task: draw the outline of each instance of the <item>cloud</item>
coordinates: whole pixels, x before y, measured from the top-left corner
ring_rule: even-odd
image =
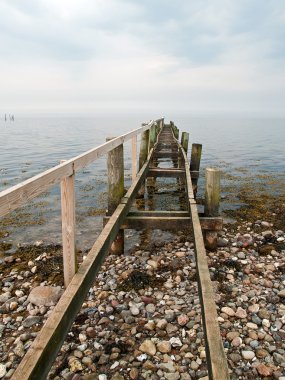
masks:
[[[58,1],[30,0],[26,2],[2,0],[0,4],[1,19],[0,24],[1,47],[0,72],[0,102],[2,109],[70,109],[74,111],[115,109],[144,108],[151,111],[164,108],[176,112],[245,112],[282,113],[282,103],[285,97],[284,35],[285,5],[283,1],[251,0],[253,1],[207,0],[192,1],[148,0],[137,1],[119,0],[64,0]]]

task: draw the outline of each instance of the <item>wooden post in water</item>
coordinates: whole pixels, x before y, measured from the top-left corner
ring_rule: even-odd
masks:
[[[134,136],[132,139],[132,181],[134,181],[136,177],[137,173],[137,136]]]
[[[189,137],[189,133],[187,132],[182,132],[181,140],[181,144],[187,156],[188,151]]]
[[[139,170],[141,169],[145,162],[147,158],[149,149],[149,130],[145,131],[144,131],[141,136],[140,148],[139,159]],[[138,192],[139,199],[144,197],[145,189],[145,183],[143,183],[143,184]]]
[[[117,207],[121,200],[124,195],[124,164],[123,147],[123,143],[108,153],[107,163],[108,175],[108,208],[107,215],[111,216]],[[119,232],[111,247],[111,253],[119,255],[124,253],[124,230],[119,230]],[[115,137],[110,137],[105,140],[108,141],[112,140]]]
[[[64,178],[61,182],[61,204],[62,226],[62,234],[63,256],[64,286],[65,285],[66,289],[70,282],[77,271],[77,262],[75,242],[75,174]],[[62,160],[61,163],[65,162],[65,160]]]
[[[191,158],[190,161],[190,172],[193,171],[198,171],[198,173],[200,169],[200,165],[202,150],[202,144],[192,144]],[[193,178],[192,181],[194,196],[196,199],[197,190],[198,178]]]
[[[149,131],[149,137],[148,154],[151,149],[152,149],[155,144],[157,136],[157,133],[156,124],[152,125],[152,126]],[[148,194],[152,194],[154,192],[155,186],[155,178],[151,177],[148,177],[146,181],[146,183]],[[155,162],[153,161],[152,160],[152,165],[155,166]]]
[[[220,192],[220,170],[213,168],[206,168],[205,196],[205,216],[210,217],[215,217],[219,216]],[[217,245],[217,231],[205,231],[205,245],[207,249],[212,250],[216,249]]]

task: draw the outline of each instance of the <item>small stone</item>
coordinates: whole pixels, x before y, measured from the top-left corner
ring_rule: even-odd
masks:
[[[226,336],[227,338],[227,340],[232,341],[234,338],[239,337],[239,332],[233,331],[229,332],[228,332]]]
[[[98,364],[100,365],[105,364],[109,362],[109,355],[105,354],[102,354],[99,359]]]
[[[101,374],[98,376],[98,380],[107,380],[107,375],[105,374]]]
[[[150,304],[146,305],[146,308],[145,308],[147,312],[151,313],[152,314],[154,313],[156,309],[154,304]]]
[[[41,322],[42,318],[38,316],[28,316],[22,323],[23,326],[26,327],[30,327]]]
[[[153,331],[155,328],[155,323],[154,321],[150,321],[144,325],[144,328],[150,331]]]
[[[13,311],[17,309],[18,305],[18,303],[14,301],[15,302],[11,302],[9,306],[11,312],[12,311]]]
[[[140,311],[138,307],[134,306],[133,305],[130,309],[132,315],[135,316],[139,315]]]
[[[156,327],[163,330],[165,329],[168,323],[166,319],[160,319],[162,320],[158,320],[156,324]]]
[[[176,370],[174,366],[174,363],[172,361],[168,361],[170,362],[164,363],[159,364],[159,368],[166,372],[169,372],[174,373]]]
[[[259,310],[258,315],[261,319],[270,319],[270,314],[269,310],[265,309],[267,308],[263,308]]]
[[[232,361],[236,363],[237,362],[238,362],[242,359],[240,355],[236,353],[231,353],[229,356],[229,357]]]
[[[260,363],[256,368],[258,372],[261,376],[271,376],[272,372],[272,369],[268,368],[267,366],[262,363]]]
[[[157,343],[157,350],[162,353],[167,353],[171,352],[171,345],[169,341],[162,341]]]
[[[257,324],[250,322],[249,322],[245,325],[250,329],[258,329],[258,328]]]
[[[68,361],[69,367],[71,372],[78,372],[83,370],[83,368],[80,361],[76,358],[74,357],[70,357]]]
[[[256,349],[256,357],[259,358],[264,358],[269,355],[268,351],[262,348],[258,348],[260,349]]]
[[[285,298],[285,289],[284,289],[280,291],[278,293],[279,298],[280,297]]]
[[[111,371],[112,370],[118,367],[120,363],[117,361],[115,361],[110,367]]]
[[[273,355],[275,362],[284,368],[285,368],[285,355],[282,355],[276,352],[274,352]]]
[[[192,361],[190,365],[191,369],[195,370],[194,371],[198,370],[199,366],[199,365],[196,361]]]
[[[229,316],[234,316],[235,314],[235,312],[232,308],[228,307],[223,307],[221,310],[221,312],[228,315]]]
[[[158,266],[158,263],[156,261],[152,260],[148,260],[147,263],[149,265],[155,270],[157,270]]]
[[[155,364],[149,360],[146,360],[143,364],[143,366],[142,366],[144,369],[152,371],[152,372],[156,370],[157,369]]]
[[[146,340],[140,345],[139,350],[151,356],[154,356],[156,353],[156,348],[154,344],[151,340]]]
[[[247,317],[247,313],[246,310],[245,310],[240,307],[238,307],[236,312],[235,315],[237,317],[241,319],[243,319]]]
[[[188,315],[182,314],[177,317],[177,321],[180,326],[185,326],[189,321],[189,317],[187,316]]]
[[[172,337],[169,342],[170,342],[171,346],[174,347],[182,347],[182,343],[180,339],[175,337]]]
[[[245,360],[251,360],[255,357],[255,353],[253,351],[245,350],[241,352],[242,356]]]
[[[0,378],[3,378],[5,376],[7,372],[6,367],[5,365],[1,363],[0,366]]]
[[[43,286],[38,286],[34,288],[33,288],[29,295],[28,300],[28,301],[37,306],[50,306],[55,305],[63,292],[63,290],[58,286],[59,287]]]
[[[239,347],[242,343],[242,339],[239,337],[235,337],[232,341],[231,343],[233,347]]]
[[[139,374],[139,372],[137,368],[133,367],[130,372],[129,375],[131,379],[132,380],[136,380],[138,378]]]
[[[248,311],[252,313],[257,313],[259,310],[259,305],[257,304],[252,304],[254,305],[250,305],[248,308]]]
[[[263,319],[262,321],[262,325],[267,328],[269,328],[271,324],[269,320],[267,319]]]

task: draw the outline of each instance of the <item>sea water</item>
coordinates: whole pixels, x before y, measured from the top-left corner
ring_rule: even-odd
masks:
[[[0,191],[4,190],[58,164],[62,160],[74,157],[105,142],[106,138],[120,135],[138,127],[145,121],[136,116],[126,117],[102,117],[20,116],[15,115],[15,122],[0,120],[0,147],[1,151],[0,170]],[[219,167],[222,172],[222,195],[226,200],[228,179],[232,176],[239,178],[246,176],[255,182],[265,174],[284,179],[285,165],[284,161],[285,119],[229,117],[184,117],[173,118],[179,129],[190,133],[190,143],[202,143],[203,147],[199,185],[199,195],[203,196],[204,173],[206,167]],[[60,196],[59,185],[56,185],[43,194],[11,214],[11,226],[7,218],[0,219],[1,228],[9,231],[11,240],[15,242],[33,242],[40,239],[46,242],[61,242],[60,213]],[[90,247],[102,228],[102,216],[106,207],[106,157],[102,157],[76,174],[76,205],[77,241],[80,246]],[[130,186],[131,166],[130,155],[131,149],[130,142],[124,145],[125,151],[125,186]],[[221,203],[221,209],[240,206],[237,200],[230,204],[226,201]]]

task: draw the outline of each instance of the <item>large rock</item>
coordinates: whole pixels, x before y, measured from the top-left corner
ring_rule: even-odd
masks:
[[[59,287],[43,286],[39,286],[34,288],[33,288],[29,295],[28,300],[28,301],[37,306],[51,306],[56,304],[63,292],[63,290],[58,286]]]

